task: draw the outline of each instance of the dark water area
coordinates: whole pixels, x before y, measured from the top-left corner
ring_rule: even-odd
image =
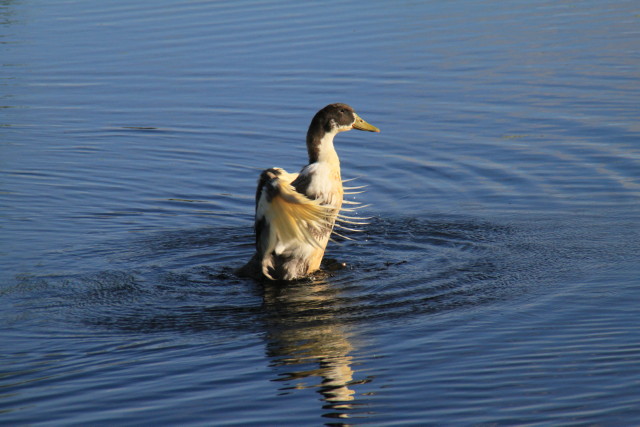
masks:
[[[640,134],[639,110],[640,16],[636,2],[322,2],[154,2],[153,6],[128,2],[42,2],[0,0],[0,425],[632,425],[640,423]],[[346,263],[347,268],[288,285],[259,284],[232,274],[253,252],[254,185],[261,169],[276,166],[295,172],[307,161],[303,137],[315,111],[331,102],[346,102],[382,133],[346,132],[335,138],[344,177],[367,191],[347,199],[367,205],[350,214],[369,218],[358,232],[343,230],[329,246],[327,257]]]

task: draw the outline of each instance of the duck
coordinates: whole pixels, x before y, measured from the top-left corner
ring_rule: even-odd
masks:
[[[294,281],[308,277],[319,270],[329,241],[344,201],[345,188],[341,176],[340,161],[334,146],[334,139],[338,133],[354,129],[372,132],[381,132],[378,128],[368,123],[357,114],[351,106],[343,103],[334,103],[326,106],[316,113],[310,123],[306,137],[308,164],[297,173],[290,173],[281,168],[273,167],[262,171],[258,179],[255,197],[255,253],[249,262],[237,271],[241,275],[269,281]]]

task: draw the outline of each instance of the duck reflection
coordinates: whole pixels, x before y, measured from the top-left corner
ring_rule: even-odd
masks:
[[[264,302],[267,315],[268,345],[268,355],[273,359],[272,366],[279,372],[276,380],[287,384],[279,390],[288,395],[289,390],[315,388],[322,395],[323,409],[331,411],[322,416],[333,418],[349,418],[349,413],[354,407],[354,393],[353,386],[367,381],[353,382],[354,371],[352,367],[353,335],[340,313],[339,291],[323,280],[301,283],[279,284],[268,283],[264,285]]]

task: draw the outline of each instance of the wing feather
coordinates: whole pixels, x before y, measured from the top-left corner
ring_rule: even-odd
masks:
[[[290,174],[280,168],[273,168],[264,171],[260,177],[256,194],[256,217],[255,221],[256,239],[256,246],[262,262],[263,275],[271,278],[268,272],[269,267],[273,267],[271,254],[275,251],[278,243],[295,242],[304,242],[316,248],[322,249],[322,245],[314,235],[320,235],[323,229],[331,226],[330,217],[334,209],[331,207],[322,205],[319,201],[309,198],[299,192],[293,187],[292,182],[297,178],[299,174]]]

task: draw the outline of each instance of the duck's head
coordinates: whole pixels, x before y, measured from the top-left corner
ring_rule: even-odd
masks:
[[[378,128],[366,122],[356,114],[353,108],[346,104],[340,103],[334,103],[327,106],[317,112],[312,121],[310,127],[310,132],[312,128],[317,132],[321,130],[327,133],[336,133],[355,129],[374,132],[381,132]]]
[[[337,133],[355,129],[374,132],[381,132],[378,128],[368,123],[356,114],[353,108],[346,104],[340,103],[336,103],[328,105],[316,113],[310,124],[307,136],[307,145],[310,162],[314,162],[318,160],[321,152],[333,152],[333,138]]]

